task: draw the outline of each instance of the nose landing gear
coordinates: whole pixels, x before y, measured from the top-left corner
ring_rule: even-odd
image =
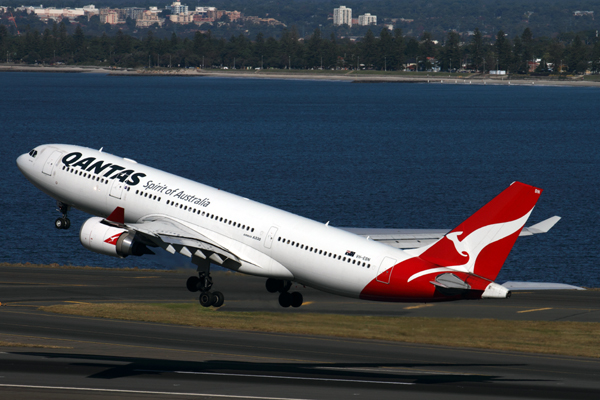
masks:
[[[280,292],[279,299],[279,303],[282,307],[287,308],[291,306],[297,308],[301,306],[303,302],[303,298],[302,294],[298,292],[294,292],[290,293],[289,290],[291,288],[292,282],[270,278],[268,278],[266,282],[266,289],[271,293]]]
[[[67,218],[68,209],[71,207],[59,201],[57,203],[58,208],[57,210],[62,213],[62,217],[56,219],[55,222],[55,227],[58,229],[69,229],[71,223],[68,217]]]

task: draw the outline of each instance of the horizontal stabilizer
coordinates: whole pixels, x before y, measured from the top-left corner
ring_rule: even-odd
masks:
[[[543,233],[546,233],[562,218],[558,216],[554,216],[532,226],[523,228],[522,232],[521,232],[520,236],[524,236]]]
[[[512,291],[544,290],[586,290],[584,288],[567,284],[546,282],[520,282],[508,281],[501,285]]]
[[[423,247],[432,244],[450,232],[450,229],[401,229],[379,228],[345,228],[339,228],[341,229],[387,245],[392,247],[406,250]],[[531,236],[537,234],[547,233],[562,217],[554,216],[536,224],[522,229],[519,236]]]

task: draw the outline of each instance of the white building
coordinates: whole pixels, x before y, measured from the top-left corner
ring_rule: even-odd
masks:
[[[333,21],[334,25],[338,26],[346,24],[350,27],[352,26],[352,9],[344,6],[340,6],[339,8],[334,8]]]
[[[178,1],[174,1],[171,6],[167,6],[166,8],[170,9],[172,15],[186,14],[187,16],[188,12],[188,7],[187,5],[183,5]]]
[[[373,25],[377,25],[377,16],[373,15],[369,13],[365,13],[364,15],[359,15],[358,20],[358,25],[361,26]]]
[[[82,8],[69,9],[65,8],[58,9],[53,7],[47,8],[34,8],[32,12],[33,12],[43,21],[54,20],[59,21],[64,18],[68,18],[70,20],[75,20],[77,17],[86,16],[89,18],[93,15],[98,15],[100,11],[93,5],[89,5]]]

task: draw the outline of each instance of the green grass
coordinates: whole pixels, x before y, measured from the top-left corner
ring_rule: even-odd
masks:
[[[137,304],[101,303],[97,304],[74,304],[39,307],[44,311],[64,314],[202,327],[210,328],[300,334],[393,341],[463,347],[594,357],[600,357],[600,323],[531,321],[512,321],[489,319],[399,317],[354,316],[325,314],[250,312],[229,312],[222,309],[204,308],[194,303]]]

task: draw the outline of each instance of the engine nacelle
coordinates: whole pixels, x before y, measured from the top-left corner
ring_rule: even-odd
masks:
[[[136,240],[135,233],[130,232],[126,229],[116,227],[108,225],[102,223],[103,218],[96,217],[92,217],[83,224],[80,231],[80,241],[86,249],[102,254],[122,258],[126,257],[130,255],[140,256],[144,254],[155,254],[143,244]]]

